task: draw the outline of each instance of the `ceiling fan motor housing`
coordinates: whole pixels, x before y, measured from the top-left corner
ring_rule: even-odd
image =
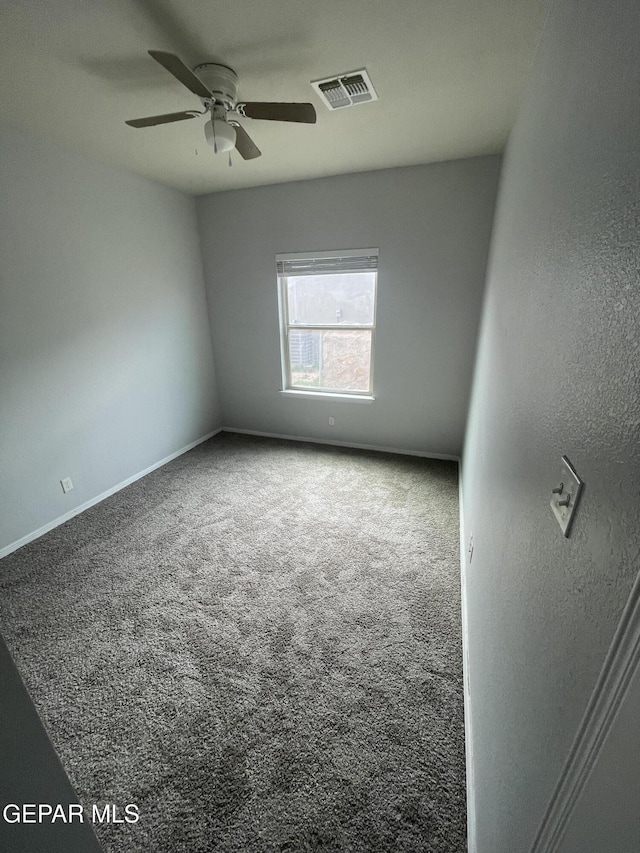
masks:
[[[230,67],[214,63],[203,63],[192,69],[197,76],[213,94],[215,103],[224,105],[226,109],[233,109],[237,99],[237,75]],[[207,108],[212,104],[211,100],[201,98],[203,105]]]

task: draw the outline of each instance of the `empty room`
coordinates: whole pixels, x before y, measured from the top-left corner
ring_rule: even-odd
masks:
[[[634,0],[407,0],[399,3],[175,0],[10,0],[0,5],[0,846],[7,853],[272,853],[637,853],[640,848],[640,231],[640,9]]]

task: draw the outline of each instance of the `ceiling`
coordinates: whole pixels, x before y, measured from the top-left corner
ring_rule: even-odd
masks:
[[[512,128],[549,0],[336,0],[27,0],[0,0],[0,113],[4,119],[72,149],[193,194],[315,177],[476,156],[501,151]],[[204,118],[141,129],[125,126],[125,119],[200,108],[199,100],[147,54],[148,48],[176,53],[190,67],[213,60],[231,66],[239,75],[238,97],[243,100],[311,101],[317,109],[317,124],[309,125],[242,119],[244,126],[263,153],[259,159],[248,161],[215,153],[204,143]],[[362,68],[367,68],[380,100],[337,111],[327,109],[313,90],[309,81]]]

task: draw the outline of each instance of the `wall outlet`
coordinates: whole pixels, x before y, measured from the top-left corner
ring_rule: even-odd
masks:
[[[60,482],[62,489],[65,494],[74,489],[74,487],[71,478],[63,478]]]
[[[333,416],[329,416],[328,421],[329,425],[331,426],[335,425],[335,419]]]

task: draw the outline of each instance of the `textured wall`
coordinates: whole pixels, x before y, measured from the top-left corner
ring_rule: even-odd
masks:
[[[213,342],[225,426],[276,433],[458,455],[462,444],[500,160],[496,156],[214,194],[198,199],[199,222],[212,320]],[[275,253],[369,247],[380,248],[374,376],[375,402],[370,405],[287,398],[280,394],[281,379]],[[328,427],[328,415],[335,416],[335,426]]]
[[[475,549],[472,563],[466,567],[471,715],[478,853],[510,853],[528,850],[566,757],[639,565],[640,313],[638,203],[640,184],[640,8],[635,0],[557,0],[552,7],[515,130],[511,136],[502,176],[464,460],[463,499],[466,542],[473,530]],[[556,484],[559,458],[566,452],[587,484],[571,538],[564,539],[549,509],[550,489]]]
[[[91,499],[214,429],[218,419],[210,336],[193,199],[140,178],[118,171],[8,128],[0,134],[0,257],[0,376],[2,476],[0,480],[0,549]],[[64,496],[58,480],[70,476],[76,489]]]

